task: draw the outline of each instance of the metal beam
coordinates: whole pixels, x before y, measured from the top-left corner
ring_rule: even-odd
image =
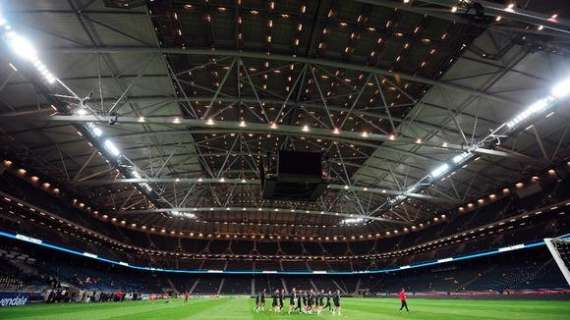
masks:
[[[124,213],[169,213],[176,212],[180,213],[185,212],[189,213],[200,212],[214,212],[218,213],[229,212],[229,213],[236,212],[265,212],[293,214],[306,214],[322,216],[324,215],[342,218],[353,218],[367,220],[373,220],[381,222],[406,225],[409,222],[388,219],[376,216],[372,216],[338,212],[322,211],[302,209],[265,207],[186,207],[181,208],[167,208],[139,210],[129,210]]]
[[[196,119],[183,119],[171,117],[156,117],[146,118],[144,123],[139,122],[138,118],[130,117],[118,117],[116,123],[145,125],[149,124],[171,126],[177,126],[190,129],[198,128],[207,131],[236,132],[267,133],[271,133],[296,136],[303,136],[322,137],[340,141],[346,140],[353,141],[360,141],[372,145],[376,143],[411,144],[417,144],[416,138],[399,137],[396,139],[389,135],[369,133],[365,135],[357,132],[343,131],[336,133],[330,129],[310,128],[307,132],[302,127],[283,125],[273,128],[268,124],[251,123],[247,123],[245,128],[241,122],[227,121],[220,121],[212,122]],[[79,123],[95,122],[106,123],[107,119],[102,117],[87,115],[72,115],[66,116],[61,115],[49,117],[49,121]],[[446,150],[453,150],[459,152],[468,151],[470,146],[453,144],[449,143],[444,145],[432,143],[426,141],[421,143],[422,146],[436,148]],[[493,155],[507,157],[511,156],[509,153],[479,148],[474,151],[481,154],[486,152]]]
[[[165,177],[131,178],[109,179],[93,180],[79,183],[75,185],[82,186],[98,186],[112,184],[126,184],[149,183],[174,183],[182,185],[185,184],[197,185],[201,184],[208,185],[214,184],[227,185],[260,185],[261,181],[257,179],[251,179],[247,180],[243,179],[211,178],[180,178],[170,177]],[[371,187],[360,185],[348,185],[330,184],[326,188],[333,190],[346,190],[355,192],[359,192],[375,194],[390,195],[397,195],[402,194],[402,191]],[[406,193],[411,198],[446,202],[447,200],[420,193]]]
[[[98,152],[99,151],[96,150],[92,151],[89,157],[83,164],[79,170],[77,172],[73,178],[72,181],[77,181],[80,177],[83,171],[97,154]]]
[[[147,108],[154,107],[158,104],[178,103],[189,102],[205,102],[209,101],[210,97],[195,97],[181,98],[170,96],[139,96],[135,97],[127,97],[128,102],[135,103],[147,103],[150,105],[139,108],[139,112]],[[416,119],[412,121],[391,115],[391,120],[389,115],[381,113],[369,112],[370,108],[357,110],[357,114],[367,117],[377,119],[383,119],[400,123],[413,123],[434,129],[447,131],[455,134],[459,134],[458,130],[452,127],[441,127],[440,125],[429,122]],[[256,97],[243,97],[239,98],[225,97],[221,97],[216,100],[225,103],[236,103],[240,101],[244,103],[257,103]],[[321,110],[323,106],[319,104],[301,103],[292,101],[288,101],[284,104],[295,109],[300,103],[306,109]],[[458,112],[457,115],[459,115],[487,122],[492,125],[500,125],[492,119],[476,118],[478,116],[463,112]],[[348,111],[348,108],[336,105],[327,105],[331,111],[342,112]],[[275,104],[282,105],[284,101],[272,99],[260,99],[264,104]],[[10,121],[10,114],[0,114],[0,121]],[[438,109],[445,109],[444,107],[429,103],[428,107],[432,107]],[[129,111],[120,114],[126,116],[134,115],[135,111]],[[19,115],[23,117],[31,117],[36,115],[30,113]],[[102,102],[114,101],[116,98],[104,98]],[[12,134],[22,133],[27,131],[11,131]],[[160,109],[154,109],[151,113],[158,111]],[[470,132],[471,135],[476,132]]]
[[[378,6],[393,8],[399,10],[417,13],[431,16],[456,23],[460,23],[492,28],[499,29],[503,27],[499,25],[489,25],[481,24],[466,18],[462,15],[466,12],[461,8],[454,14],[449,10],[453,7],[460,7],[457,0],[420,0],[414,1],[420,5],[407,4],[400,2],[385,0],[354,0],[357,2]],[[516,8],[512,10],[507,10],[507,6],[480,0],[475,1],[482,6],[484,15],[495,17],[499,16],[509,20],[531,24],[537,26],[542,26],[547,29],[566,35],[570,34],[570,24],[567,20],[559,19],[552,20],[550,15],[543,14],[527,10]],[[430,7],[425,4],[440,6],[445,8]],[[522,32],[527,30],[520,28],[515,31]],[[474,10],[467,14],[475,14]]]
[[[291,63],[299,63],[312,64],[357,71],[365,72],[388,77],[394,78],[395,74],[387,70],[375,67],[354,64],[331,60],[274,54],[269,54],[257,52],[228,50],[196,49],[168,48],[142,47],[60,47],[46,50],[57,53],[72,54],[122,54],[136,53],[159,54],[188,55],[219,56],[229,56],[243,58],[259,59],[275,61],[283,61]],[[419,76],[400,72],[396,75],[402,80],[436,86],[465,93],[484,98],[497,102],[508,104],[518,104],[518,101],[513,101],[486,93],[482,91],[456,84],[443,81],[434,80]]]
[[[502,5],[482,0],[477,0],[477,3],[483,7],[483,14],[494,17],[501,17],[516,21],[535,25],[536,26],[542,26],[547,29],[567,34],[570,34],[570,22],[566,20],[558,18],[554,20],[552,20],[550,15],[540,13],[522,9],[519,8],[515,5],[513,9],[508,9],[507,5]],[[457,5],[457,0],[418,0],[421,2],[437,5],[445,6],[450,8]]]

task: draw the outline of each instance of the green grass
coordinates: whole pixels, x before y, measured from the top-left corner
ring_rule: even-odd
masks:
[[[235,319],[243,320],[248,319],[256,320],[273,319],[348,319],[352,320],[395,319],[435,319],[439,320],[476,319],[513,320],[570,320],[570,301],[512,300],[414,299],[409,299],[410,313],[398,311],[399,303],[398,299],[368,299],[348,298],[343,300],[343,316],[335,316],[325,311],[320,315],[297,314],[289,316],[284,313],[276,316],[270,311],[255,313],[253,299],[241,298],[196,298],[187,303],[177,300],[167,303],[163,301],[153,301],[95,304],[33,305],[0,309],[0,319],[68,320],[72,319],[89,320],[112,319],[156,319],[165,320],[188,319],[196,320]]]

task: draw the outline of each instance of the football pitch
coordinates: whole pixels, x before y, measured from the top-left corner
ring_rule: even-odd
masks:
[[[350,298],[343,299],[343,313],[340,317],[324,310],[320,315],[312,314],[298,314],[288,315],[284,312],[276,315],[270,311],[254,312],[254,299],[225,297],[227,298],[195,298],[186,303],[181,300],[166,301],[149,301],[94,304],[31,305],[22,307],[0,308],[0,320],[13,319],[59,320],[76,319],[84,320],[111,319],[158,319],[163,320],[186,319],[201,320],[214,319],[341,319],[362,320],[385,319],[435,319],[439,320],[458,319],[553,320],[570,320],[570,301],[516,300],[475,300],[453,299],[409,299],[410,313],[398,311],[399,301],[395,299],[372,298],[368,299]]]

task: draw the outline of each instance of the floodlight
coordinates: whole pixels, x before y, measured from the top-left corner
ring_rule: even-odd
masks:
[[[527,110],[532,113],[536,113],[544,111],[545,108],[548,107],[549,103],[551,102],[550,99],[546,98],[537,101],[531,105],[529,106]]]
[[[509,128],[512,128],[531,117],[532,115],[543,112],[546,109],[551,105],[553,101],[553,97],[548,97],[537,101],[531,105],[526,109],[510,121],[506,123]]]
[[[551,92],[552,96],[553,96],[558,99],[562,99],[568,97],[570,94],[570,78],[569,78],[560,82],[552,88]]]
[[[441,176],[446,173],[449,169],[450,168],[449,164],[445,163],[431,171],[430,175],[434,178],[437,178]]]
[[[342,224],[357,224],[362,223],[366,220],[362,218],[348,218],[343,220],[342,219]]]
[[[104,145],[104,146],[108,152],[109,151],[112,155],[116,157],[120,156],[121,153],[118,147],[110,140],[105,140]]]
[[[93,130],[93,133],[96,137],[100,137],[103,133],[103,131],[101,129],[97,127],[93,127],[92,132]]]
[[[453,157],[452,160],[455,164],[459,164],[469,157],[472,154],[469,152],[465,152],[460,154],[459,154]]]
[[[37,61],[38,57],[37,52],[33,45],[25,38],[17,34],[13,31],[6,32],[6,40],[13,52],[22,58],[29,61]]]
[[[39,73],[43,76],[46,81],[51,84],[55,82],[56,80],[55,76],[52,74],[42,62],[36,59],[32,63]]]
[[[87,109],[83,108],[80,108],[76,110],[76,114],[83,116],[83,115],[87,115],[88,113]]]

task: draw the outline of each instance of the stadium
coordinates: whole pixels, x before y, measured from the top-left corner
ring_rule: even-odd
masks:
[[[0,2],[0,319],[504,319],[568,320],[570,309],[570,3],[564,0],[14,0]]]

